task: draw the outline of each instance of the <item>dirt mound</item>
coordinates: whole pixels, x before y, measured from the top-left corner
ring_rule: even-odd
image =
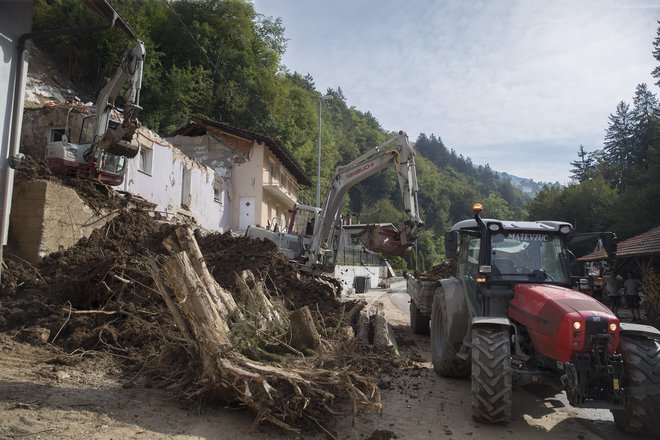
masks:
[[[162,353],[161,348],[167,341],[176,340],[179,333],[154,285],[146,266],[149,260],[156,261],[167,252],[161,242],[172,230],[174,225],[158,220],[140,210],[122,210],[116,217],[66,251],[49,255],[35,268],[16,260],[7,260],[0,293],[0,330],[15,332],[19,340],[52,342],[68,351],[105,349],[126,357],[130,364],[141,365],[150,357],[168,357],[177,362],[181,359],[176,353]],[[290,311],[308,305],[322,326],[335,326],[342,318],[342,308],[350,308],[352,303],[340,303],[336,297],[333,285],[300,274],[272,243],[245,237],[234,237],[227,233],[202,236],[198,232],[197,239],[210,271],[221,286],[234,294],[238,291],[234,275],[248,269],[265,281],[271,293],[280,298]]]
[[[131,198],[130,196],[123,196],[116,192],[106,185],[91,179],[72,177],[54,175],[43,158],[35,158],[27,154],[16,174],[18,179],[31,180],[51,180],[74,189],[81,199],[96,212],[108,212],[126,207]]]
[[[429,270],[423,273],[417,272],[414,273],[414,276],[419,279],[428,279],[432,280],[439,279],[448,278],[455,275],[457,267],[455,261],[451,260],[452,261],[446,261],[438,265],[434,266]]]
[[[300,308],[307,305],[314,311],[318,311],[329,320],[325,324],[335,325],[339,306],[335,293],[333,284],[301,274],[277,248],[273,242],[245,237],[233,237],[228,233],[223,234],[213,234],[202,237],[198,235],[197,239],[209,269],[220,285],[231,291],[236,291],[235,273],[239,273],[245,270],[250,270],[265,280],[269,288],[275,293],[293,310]]]
[[[49,343],[63,350],[63,356],[82,356],[91,352],[103,351],[117,358],[130,382],[139,377],[156,386],[166,388],[177,395],[207,400],[226,395],[206,394],[197,372],[204,371],[206,363],[188,343],[179,321],[165,303],[161,283],[157,287],[153,265],[159,266],[173,250],[162,241],[177,229],[177,225],[157,217],[153,212],[119,206],[102,192],[96,195],[101,210],[113,216],[108,222],[67,250],[49,255],[36,267],[15,259],[7,259],[0,288],[0,329],[18,340],[35,344]],[[237,286],[237,275],[248,270],[264,283],[268,294],[280,303],[284,311],[283,315],[307,305],[325,345],[319,352],[296,352],[296,356],[284,357],[292,351],[286,341],[286,332],[267,334],[247,331],[245,319],[232,326],[232,339],[242,342],[234,346],[241,354],[254,361],[277,362],[275,369],[295,366],[323,370],[328,378],[339,373],[352,377],[367,390],[376,389],[378,381],[366,378],[394,364],[367,344],[347,336],[347,312],[356,304],[339,300],[335,283],[304,275],[282,255],[272,242],[217,233],[205,235],[197,230],[190,242],[198,244],[211,275],[238,302],[242,286]],[[339,384],[320,381],[330,395],[344,395]],[[72,179],[81,189],[95,189],[96,185],[84,179]],[[297,410],[276,418],[297,423]],[[31,178],[40,172],[36,164],[23,178]],[[321,421],[326,414],[321,410],[311,418]],[[176,281],[164,280],[172,287]]]

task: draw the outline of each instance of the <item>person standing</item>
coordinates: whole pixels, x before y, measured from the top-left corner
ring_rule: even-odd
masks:
[[[633,321],[641,321],[640,308],[640,301],[639,290],[642,284],[640,280],[634,276],[632,271],[627,272],[627,277],[624,283],[624,288],[626,300],[628,306],[631,310],[633,315]]]
[[[618,317],[618,308],[619,310],[621,296],[619,291],[620,287],[615,273],[609,271],[604,275],[605,290],[607,297],[610,310]]]

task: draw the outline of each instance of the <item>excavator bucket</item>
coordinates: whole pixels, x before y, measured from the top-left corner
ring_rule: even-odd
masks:
[[[403,243],[400,232],[393,225],[388,225],[384,226],[372,224],[365,227],[362,232],[358,235],[360,241],[364,247],[372,251],[395,256],[406,256],[411,252],[412,243]]]
[[[109,128],[103,136],[99,143],[100,147],[117,156],[125,156],[128,158],[133,158],[139,153],[139,146],[131,142],[132,137],[138,127],[130,124],[126,126],[122,125],[116,128]]]
[[[133,158],[137,155],[139,151],[139,147],[129,142],[121,140],[112,144],[107,150],[113,154],[119,156],[125,156],[128,158]]]

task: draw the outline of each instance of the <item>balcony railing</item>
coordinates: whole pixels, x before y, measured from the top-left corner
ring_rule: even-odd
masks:
[[[280,174],[281,178],[279,178],[268,170],[263,170],[262,179],[262,184],[265,189],[273,191],[281,197],[279,198],[287,198],[297,203],[300,191],[300,187],[293,178],[285,174],[284,175]]]

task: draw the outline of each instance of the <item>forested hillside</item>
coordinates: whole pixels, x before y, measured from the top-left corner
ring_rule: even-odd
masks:
[[[190,115],[199,115],[251,130],[280,140],[291,150],[315,181],[320,97],[327,94],[334,98],[322,101],[322,170],[321,187],[323,193],[336,165],[347,163],[390,136],[367,109],[361,110],[350,106],[341,89],[317,90],[313,78],[308,74],[289,71],[280,61],[288,45],[284,26],[279,19],[260,15],[248,0],[157,1],[143,0],[111,0],[113,4],[145,44],[147,52],[141,104],[144,109],[140,114],[141,123],[165,136],[185,122]],[[488,217],[526,218],[524,197],[521,192],[487,166],[475,166],[467,156],[446,147],[439,136],[408,133],[418,151],[419,198],[423,217],[427,226],[418,243],[419,253],[426,256],[418,268],[423,269],[442,260],[442,235],[453,223],[470,215],[472,202],[484,203]],[[85,100],[92,100],[119,64],[122,54],[134,45],[120,29],[75,36],[60,37],[37,41],[59,64],[63,74],[77,86]],[[400,196],[392,169],[372,177],[351,190],[343,212],[364,222],[397,220],[402,217]],[[90,12],[77,0],[37,0],[34,6],[34,30],[53,29],[99,23],[100,19]],[[310,201],[314,199],[315,188],[309,188]]]

